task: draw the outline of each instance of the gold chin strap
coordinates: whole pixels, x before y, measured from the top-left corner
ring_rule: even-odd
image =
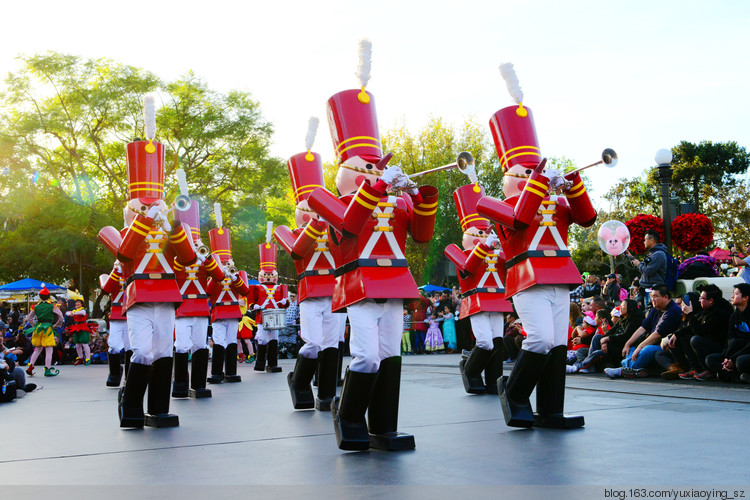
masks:
[[[304,212],[317,214],[316,213],[316,212],[312,210],[301,208],[300,207],[296,207],[296,211],[297,210]]]
[[[344,168],[356,171],[361,173],[373,175],[378,177],[382,176],[382,171],[375,169],[370,170],[360,167],[353,166],[351,165],[341,164],[339,168]]]

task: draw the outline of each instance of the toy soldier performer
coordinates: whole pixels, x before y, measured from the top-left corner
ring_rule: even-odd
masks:
[[[445,254],[457,267],[462,297],[460,318],[469,317],[477,344],[467,359],[460,362],[462,378],[466,392],[479,394],[485,392],[497,395],[497,380],[502,375],[504,323],[503,313],[513,311],[511,303],[505,299],[503,282],[505,278],[505,258],[496,235],[491,233],[489,221],[477,214],[476,203],[484,194],[484,189],[477,183],[461,186],[453,194],[456,207],[463,232],[462,249],[453,244],[445,248]],[[485,371],[485,381],[480,375]]]
[[[347,318],[344,314],[332,312],[332,298],[335,280],[334,273],[336,266],[328,244],[328,227],[308,206],[307,199],[313,190],[323,186],[323,174],[321,156],[311,151],[318,123],[318,118],[311,118],[307,139],[307,152],[292,156],[287,163],[296,201],[295,221],[298,227],[293,231],[286,226],[279,226],[275,232],[276,239],[293,259],[298,275],[298,283],[301,336],[305,343],[300,350],[294,371],[287,376],[294,409],[316,408],[328,412],[336,393],[339,354],[338,349],[341,324]],[[314,399],[310,381],[319,368],[318,397]]]
[[[501,65],[501,71],[518,105],[501,109],[491,117],[490,126],[504,175],[503,190],[506,197],[503,201],[484,196],[477,204],[477,212],[500,225],[500,239],[507,261],[506,295],[511,298],[528,335],[507,381],[501,380],[498,389],[507,426],[530,427],[576,428],[584,425],[584,417],[563,415],[564,404],[567,328],[569,309],[569,285],[581,283],[581,275],[572,261],[567,246],[568,227],[575,223],[587,228],[595,222],[596,214],[579,174],[575,172],[562,176],[557,172],[545,169],[546,159],[541,158],[531,110],[522,105],[522,95],[512,64]],[[536,413],[532,413],[529,397],[535,386],[537,395]],[[562,189],[564,196],[550,194]]]
[[[190,229],[182,224],[168,222],[172,212],[164,201],[164,146],[153,140],[155,135],[155,112],[153,96],[147,96],[144,102],[147,141],[134,141],[126,145],[129,196],[127,221],[128,229],[123,238],[113,226],[105,227],[99,233],[99,239],[127,268],[125,300],[124,308],[133,355],[125,386],[120,389],[118,407],[121,427],[166,427],[179,425],[178,416],[169,413],[175,309],[183,301],[171,266],[175,259],[183,266],[192,264],[197,258],[188,236]],[[147,414],[143,413],[143,398],[147,385],[149,389]]]
[[[398,409],[401,371],[400,347],[401,343],[403,299],[418,297],[418,291],[404,255],[407,233],[418,243],[425,243],[432,239],[438,194],[436,188],[427,185],[417,189],[408,185],[408,179],[398,167],[385,168],[391,155],[383,157],[375,110],[374,97],[363,89],[369,77],[371,43],[364,39],[360,44],[360,80],[363,90],[348,90],[336,94],[328,100],[328,118],[339,165],[336,183],[341,199],[322,188],[317,188],[308,199],[309,206],[330,224],[329,241],[333,242],[334,256],[338,265],[333,300],[333,311],[341,311],[346,308],[351,327],[350,348],[353,358],[345,376],[340,399],[331,407],[339,449],[360,450],[372,447],[387,450],[413,449],[415,445],[413,435],[397,432]],[[404,188],[408,194],[387,193],[388,188]]]

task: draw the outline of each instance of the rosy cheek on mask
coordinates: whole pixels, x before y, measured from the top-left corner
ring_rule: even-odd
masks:
[[[307,214],[303,214],[302,219],[305,223],[309,222],[311,218],[311,216]]]
[[[476,238],[472,240],[473,245],[477,245],[482,241],[478,238]]]
[[[367,181],[366,180],[366,178],[364,175],[360,175],[355,178],[355,183],[357,187],[361,186],[363,182]]]
[[[519,191],[523,191],[524,187],[525,189],[526,181],[519,181],[517,185],[517,188]]]

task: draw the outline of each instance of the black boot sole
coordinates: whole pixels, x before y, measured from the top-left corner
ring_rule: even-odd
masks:
[[[161,428],[170,427],[175,427],[179,426],[179,417],[174,414],[170,414],[158,414],[154,415],[150,414],[145,414],[145,425],[149,427]]]
[[[352,424],[342,421],[338,414],[338,406],[339,398],[335,398],[331,410],[337,443],[339,449],[347,451],[361,451],[368,450],[370,446],[370,436],[364,418],[360,423]]]
[[[315,407],[315,402],[313,393],[310,387],[302,389],[296,388],[292,380],[294,374],[293,372],[288,374],[287,379],[288,384],[294,409],[311,409]]]
[[[533,427],[561,429],[571,429],[582,428],[585,424],[585,420],[583,416],[578,416],[561,414],[549,415],[540,415],[536,412],[534,415],[535,422]]]
[[[242,381],[241,376],[239,375],[226,375],[224,381],[228,383],[237,383]]]
[[[508,377],[504,376],[498,379],[498,392],[504,417],[506,424],[511,427],[530,428],[534,426],[535,422],[533,411],[529,402],[519,404],[507,398],[505,391],[505,386]]]
[[[316,397],[314,405],[316,410],[320,411],[324,411],[326,412],[331,411],[333,400],[332,398],[327,398],[321,399]]]
[[[462,359],[459,363],[459,366],[463,384],[466,392],[472,394],[483,394],[487,391],[483,380],[481,375],[472,377],[473,376],[466,375],[464,368],[467,361],[466,359]]]
[[[189,397],[197,399],[208,398],[212,398],[212,391],[206,388],[192,389],[192,387],[189,391]]]
[[[398,432],[389,432],[382,434],[370,434],[370,447],[376,449],[384,451],[403,451],[415,449],[415,443],[414,436],[406,433]]]

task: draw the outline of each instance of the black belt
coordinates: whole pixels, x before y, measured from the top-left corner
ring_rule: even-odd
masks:
[[[184,299],[207,299],[209,295],[205,294],[183,294],[182,297]]]
[[[511,259],[507,260],[505,265],[506,269],[510,269],[513,266],[529,258],[536,258],[541,257],[545,258],[550,257],[570,257],[570,252],[567,250],[536,250],[534,251],[527,251],[517,255]],[[554,256],[549,254],[554,251]]]
[[[239,302],[233,301],[221,301],[223,302],[218,302],[212,305],[215,307],[216,306],[230,306],[239,305]]]
[[[130,284],[134,280],[169,280],[167,279],[175,280],[175,274],[171,273],[136,273],[127,278],[126,282],[126,286]]]
[[[298,280],[301,280],[306,277],[312,276],[316,276],[333,275],[335,271],[332,269],[320,269],[318,270],[306,270],[298,274]]]
[[[501,287],[489,287],[491,288],[484,287],[479,288],[475,288],[461,293],[460,296],[461,298],[465,298],[478,293],[501,293],[499,294],[505,293],[505,289]]]
[[[357,259],[337,268],[334,273],[337,277],[352,271],[360,267],[379,267],[383,268],[392,267],[408,267],[407,259]]]

